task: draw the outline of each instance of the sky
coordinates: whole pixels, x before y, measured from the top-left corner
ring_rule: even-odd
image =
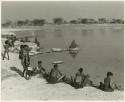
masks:
[[[68,21],[73,19],[82,18],[93,18],[95,19],[104,17],[109,19],[114,18],[118,18],[123,19],[124,17],[124,3],[121,1],[94,1],[96,2],[88,1],[61,1],[63,2],[59,1],[14,1],[8,2],[10,1],[5,1],[3,2],[2,3],[2,10],[1,14],[2,18],[2,23],[6,22],[8,20],[14,21],[28,19],[32,20],[33,19],[45,19],[50,22],[51,22],[53,18],[57,17],[61,17],[66,20]]]

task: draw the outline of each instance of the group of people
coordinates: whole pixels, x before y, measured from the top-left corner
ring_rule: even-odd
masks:
[[[32,75],[40,74],[41,75],[46,79],[48,83],[53,83],[64,82],[71,85],[72,86],[76,88],[81,88],[87,85],[95,87],[95,86],[92,81],[91,81],[89,77],[90,77],[89,74],[85,75],[83,69],[84,68],[79,68],[74,78],[73,77],[69,78],[65,76],[67,75],[63,75],[60,71],[58,67],[58,63],[54,64],[53,67],[50,72],[47,72],[45,68],[42,65],[42,61],[38,61],[37,67],[36,67],[31,70],[28,69],[30,65],[30,58],[29,53],[30,49],[28,45],[21,45],[20,48],[19,54],[19,58],[21,61],[21,65],[23,66],[23,70],[22,75],[24,78],[28,80]],[[104,80],[104,82],[100,82],[100,86],[99,84],[98,88],[104,91],[112,91],[114,90],[111,85],[111,78],[113,75],[113,73],[111,72],[107,72],[107,76]],[[8,61],[9,59],[9,53],[8,55],[10,44],[9,40],[6,40],[5,42],[4,49],[5,47],[3,59],[4,60],[6,53],[8,57]],[[69,48],[74,48],[79,45],[75,44],[75,40],[74,39]],[[13,47],[13,42],[16,40],[12,41],[12,40],[11,41]],[[36,42],[38,42],[37,40],[36,38]],[[12,38],[14,37],[10,38],[13,39]]]
[[[6,58],[9,60],[9,48],[13,48],[12,47],[14,48],[15,47],[15,43],[14,45],[15,41],[19,40],[19,39],[17,39],[15,35],[11,35],[10,37],[6,37],[8,38],[6,39],[4,45],[3,43],[4,49],[4,53],[2,54],[3,60]],[[20,38],[20,42],[30,42],[28,38],[29,37],[25,37],[22,39],[21,40]],[[36,47],[40,47],[40,43],[37,39],[36,37],[34,41],[34,43],[38,46]],[[38,50],[39,50],[39,49],[38,48]]]
[[[9,61],[9,49],[10,47],[14,47],[14,44],[17,39],[16,36],[12,35],[9,37],[7,37],[7,41],[6,39],[4,46],[3,44],[4,48],[3,59],[3,61],[6,57],[7,54],[7,58]]]
[[[45,68],[42,65],[42,61],[38,61],[38,63],[36,67],[31,70],[28,70],[28,68],[30,64],[29,48],[27,45],[21,45],[20,48],[21,46],[20,50],[21,49],[19,53],[19,58],[21,61],[21,63],[24,69],[23,70],[23,77],[27,79],[27,80],[33,75],[39,74],[43,76],[43,78],[45,78],[46,79],[48,83],[54,84],[55,83],[64,82],[71,85],[72,86],[76,88],[81,88],[87,85],[92,86],[94,86],[93,82],[91,81],[89,77],[91,77],[87,74],[86,76],[84,73],[83,68],[79,68],[74,78],[73,77],[69,78],[65,76],[67,75],[63,75],[60,71],[58,67],[59,67],[58,64],[53,64],[53,67],[50,72],[47,72]],[[107,72],[107,76],[104,80],[104,83],[100,82],[100,85],[97,87],[104,91],[111,91],[115,90],[111,87],[110,82],[111,82],[111,78],[113,75],[113,73],[111,72]]]

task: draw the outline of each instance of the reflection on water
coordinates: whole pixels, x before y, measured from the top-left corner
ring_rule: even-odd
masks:
[[[54,31],[55,35],[54,33],[55,38],[62,38],[63,37],[62,32],[62,30],[61,29],[57,29]]]
[[[34,32],[36,37],[40,37],[40,39],[45,39],[46,38],[46,34],[44,30],[37,30],[35,31]]]
[[[73,52],[69,51],[69,53],[74,60],[77,56],[78,52]]]

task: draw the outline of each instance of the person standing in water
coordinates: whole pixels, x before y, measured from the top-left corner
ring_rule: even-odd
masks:
[[[38,47],[40,47],[40,43],[36,37],[34,43],[36,43]]]
[[[68,47],[70,48],[74,48],[78,47],[78,46],[75,41],[74,39],[71,43],[72,44]]]
[[[7,54],[7,56],[9,61],[9,49],[10,45],[9,47],[9,41],[7,40],[5,41],[4,50],[3,59],[3,61]]]

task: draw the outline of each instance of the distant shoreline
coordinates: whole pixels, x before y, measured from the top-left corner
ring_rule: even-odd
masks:
[[[46,24],[48,25],[40,26],[24,26],[12,28],[13,27],[1,28],[1,31],[20,31],[33,30],[40,30],[47,27],[60,27],[65,25],[66,26],[75,25],[73,26],[81,25],[86,26],[84,27],[93,26],[100,26],[109,27],[107,26],[111,27],[111,26],[115,27],[116,25],[116,27],[120,26],[124,26],[124,24],[62,24],[58,25]]]

